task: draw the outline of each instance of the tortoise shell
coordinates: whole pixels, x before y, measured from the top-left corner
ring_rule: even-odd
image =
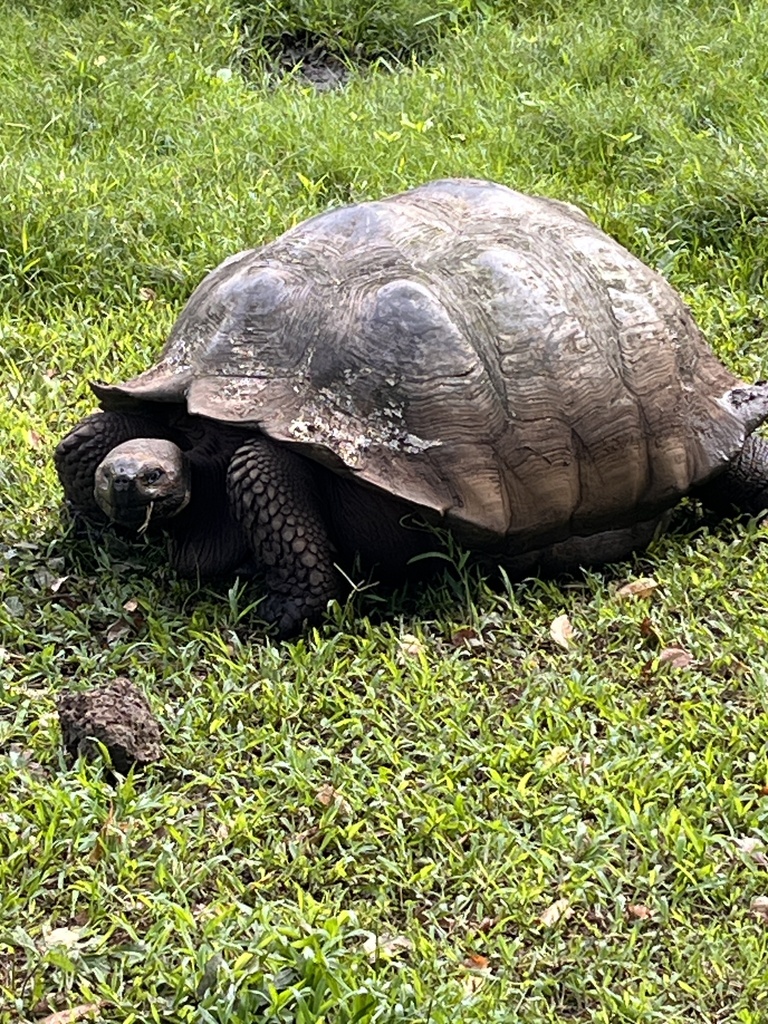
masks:
[[[231,256],[208,275],[191,295],[155,365],[125,384],[92,386],[105,410],[159,403],[185,403],[189,412],[212,420],[251,426],[339,473],[432,511],[469,540],[506,538],[518,551],[572,534],[586,534],[649,518],[725,467],[760,417],[748,422],[727,394],[741,383],[716,359],[680,298],[667,282],[594,225],[579,209],[557,201],[524,195],[485,180],[439,180],[392,197],[331,210],[304,221],[267,245]]]

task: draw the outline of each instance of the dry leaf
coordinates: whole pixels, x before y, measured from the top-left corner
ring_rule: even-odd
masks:
[[[630,917],[641,920],[649,919],[653,916],[653,912],[650,908],[643,904],[629,904],[627,907],[627,913]]]
[[[373,963],[379,958],[392,958],[412,950],[414,944],[405,936],[399,935],[393,936],[389,935],[379,936],[371,932],[366,932],[366,938],[361,949]]]
[[[753,898],[750,905],[751,912],[759,919],[764,922],[768,922],[768,896],[758,896]]]
[[[316,824],[308,828],[295,833],[291,837],[290,841],[297,844],[316,842],[321,836],[320,828]]]
[[[126,612],[131,613],[135,612],[138,608],[138,601],[135,599],[129,599],[123,604],[123,608]]]
[[[616,591],[616,596],[620,599],[637,599],[646,598],[652,595],[659,585],[653,578],[647,577],[643,577],[625,584]]]
[[[110,626],[106,632],[106,638],[109,643],[113,643],[125,637],[130,634],[133,626],[124,620],[117,620]]]
[[[547,753],[542,760],[539,767],[541,771],[546,771],[562,763],[567,757],[569,753],[569,749],[563,746],[553,746]]]
[[[146,302],[154,301],[157,297],[156,291],[149,287],[143,287],[139,289],[138,296],[141,301]]]
[[[20,743],[10,743],[6,749],[14,766],[27,767],[34,759],[35,752],[32,748],[26,747]]]
[[[32,448],[39,448],[42,442],[42,438],[35,430],[31,429],[28,432],[28,437],[29,443]]]
[[[470,627],[466,627],[458,630],[451,635],[451,645],[456,648],[467,647],[474,650],[478,650],[484,648],[484,642],[478,631]]]
[[[480,922],[475,924],[475,929],[483,934],[487,934],[498,925],[501,919],[499,916],[485,916]]]
[[[683,648],[674,646],[663,649],[659,654],[659,660],[660,664],[667,664],[674,668],[686,668],[694,661],[693,656]]]
[[[650,642],[654,645],[662,646],[662,640],[652,620],[649,616],[645,616],[640,625],[640,633],[642,637]]]
[[[114,820],[114,806],[110,804],[107,816],[97,835],[96,842],[89,858],[89,862],[93,864],[98,862],[107,850],[107,837],[112,827]]]
[[[46,929],[43,930],[43,942],[46,947],[50,949],[56,946],[62,945],[70,949],[76,949],[81,944],[80,940],[84,929],[80,928],[73,928],[61,927],[50,930]]]
[[[572,625],[567,615],[561,614],[552,621],[550,628],[550,636],[559,646],[566,650],[570,650],[570,642],[574,633]]]
[[[417,658],[425,652],[425,647],[423,643],[419,638],[412,634],[407,633],[400,636],[398,640],[398,645],[401,655],[411,658]]]
[[[737,849],[740,853],[749,858],[757,865],[764,868],[768,866],[768,856],[766,856],[765,849],[763,842],[758,837],[741,836],[734,841]]]
[[[91,1017],[103,1008],[110,1004],[105,1000],[99,1000],[98,1002],[78,1005],[72,1008],[55,1012],[38,1021],[37,1024],[72,1024],[87,1017]]]
[[[475,972],[468,972],[461,978],[461,983],[465,998],[471,997],[485,985],[487,978],[487,974]]]
[[[478,971],[486,970],[488,967],[490,962],[488,958],[480,954],[471,953],[467,956],[462,963],[461,966],[467,970]]]
[[[540,915],[538,919],[540,923],[546,926],[552,926],[560,920],[566,920],[571,916],[573,912],[567,899],[561,898],[553,903]]]
[[[763,845],[761,840],[757,837],[741,836],[734,840],[735,845],[739,851],[747,855],[751,855],[757,849]]]
[[[320,787],[314,798],[324,807],[334,806],[341,817],[348,818],[352,816],[353,810],[351,806],[341,793],[330,784],[326,783]]]
[[[67,1005],[68,996],[66,992],[60,991],[54,991],[48,993],[31,1006],[29,1011],[29,1015],[35,1022],[63,1008]]]

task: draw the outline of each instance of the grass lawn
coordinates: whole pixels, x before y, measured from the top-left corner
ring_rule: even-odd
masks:
[[[645,554],[601,572],[493,588],[462,561],[423,593],[362,593],[301,640],[278,644],[265,640],[251,607],[260,595],[243,584],[198,587],[173,577],[161,548],[75,537],[64,515],[50,455],[58,438],[93,406],[86,381],[128,376],[149,364],[195,283],[227,254],[266,241],[319,209],[399,190],[436,176],[475,175],[574,202],[680,289],[720,356],[745,379],[767,378],[768,167],[768,3],[451,0],[374,5],[334,2],[6,0],[0,6],[0,1022],[100,1020],[106,1022],[333,1022],[766,1022],[768,1013],[768,833],[768,551],[759,522],[716,522],[689,504]],[[114,784],[101,766],[64,763],[55,710],[56,693],[127,675],[146,693],[166,733],[160,764]],[[278,49],[337,67],[344,87],[317,91]],[[621,600],[621,584],[648,575],[659,585],[646,596]],[[551,636],[550,625],[565,613],[575,632],[566,649]]]

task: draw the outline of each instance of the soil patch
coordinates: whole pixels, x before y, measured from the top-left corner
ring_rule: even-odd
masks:
[[[284,37],[270,48],[270,55],[276,69],[281,75],[296,74],[319,91],[327,91],[343,87],[349,76],[352,65],[329,50],[322,40],[313,39],[309,34],[291,37]]]

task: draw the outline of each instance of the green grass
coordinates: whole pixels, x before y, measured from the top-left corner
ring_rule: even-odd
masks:
[[[420,595],[364,593],[301,641],[276,645],[263,639],[250,609],[259,594],[242,585],[196,587],[173,578],[161,550],[75,537],[63,519],[50,453],[56,441],[91,405],[85,381],[129,375],[148,364],[196,281],[226,254],[267,239],[328,205],[385,194],[438,175],[474,174],[575,202],[680,288],[721,357],[745,378],[768,377],[765,333],[768,256],[768,9],[765,4],[605,0],[562,5],[448,1],[419,5],[50,2],[3,5],[0,41],[0,690],[0,1021],[29,1021],[63,1007],[106,1001],[100,1019],[111,1022],[514,1022],[761,1022],[766,1020],[766,926],[749,905],[768,891],[765,858],[738,849],[742,837],[767,843],[768,557],[762,525],[713,522],[691,506],[642,557],[569,580],[492,586],[462,565]],[[100,766],[64,764],[55,716],[55,694],[126,674],[147,693],[167,738],[163,763],[113,786]],[[276,39],[305,34],[352,65],[344,90],[316,94],[298,74],[278,77],[272,57]],[[645,574],[661,584],[650,599],[619,601],[616,587]],[[567,652],[550,639],[550,622],[567,612],[576,634]],[[677,644],[694,658],[687,669],[663,664],[660,652]],[[548,926],[538,918],[559,899],[571,912]],[[325,806],[317,797],[327,785],[339,795]]]

